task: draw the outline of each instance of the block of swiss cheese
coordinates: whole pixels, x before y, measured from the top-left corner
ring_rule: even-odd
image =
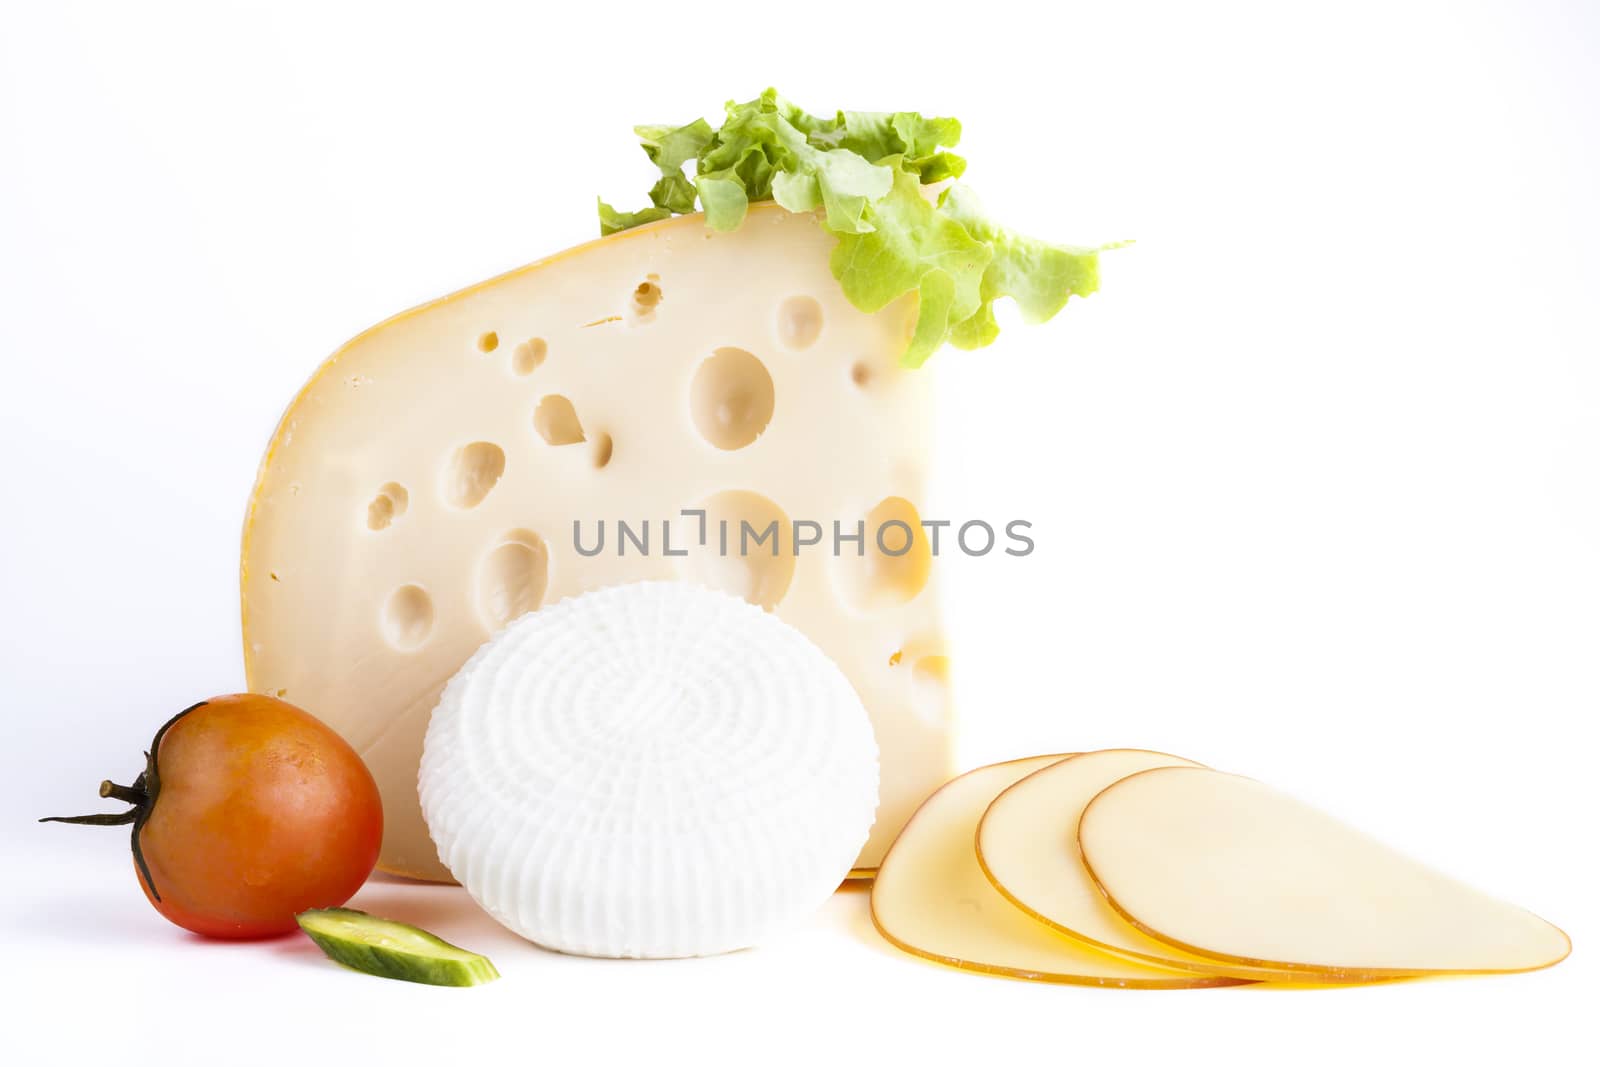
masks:
[[[419,811],[416,780],[424,729],[444,683],[495,630],[522,613],[599,586],[676,577],[717,585],[763,605],[803,631],[843,668],[869,711],[881,752],[881,795],[876,824],[858,865],[873,868],[915,806],[951,774],[951,719],[932,561],[922,534],[904,555],[902,526],[918,529],[930,439],[930,371],[899,368],[912,308],[904,301],[870,316],[849,305],[827,267],[833,239],[813,218],[758,204],[738,231],[714,234],[693,214],[603,238],[404,313],[358,336],[325,361],[283,416],[261,466],[244,533],[241,569],[245,661],[250,688],[295,702],[339,730],[366,759],[382,790],[386,823],[380,867],[402,875],[447,880]],[[794,549],[793,520],[819,524],[823,543]],[[784,543],[741,541],[741,519],[760,535],[777,519]],[[833,542],[833,522],[848,536],[866,523],[866,546]],[[728,520],[729,551],[721,553],[718,520]],[[706,509],[705,545],[699,519],[680,512]],[[885,522],[884,553],[874,533]]]

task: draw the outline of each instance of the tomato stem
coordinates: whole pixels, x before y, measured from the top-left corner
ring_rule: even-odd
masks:
[[[135,780],[132,786],[123,786],[104,779],[100,785],[99,794],[102,798],[113,798],[132,805],[128,811],[69,817],[46,817],[39,822],[58,822],[82,825],[132,825],[131,848],[138,873],[153,900],[159,902],[161,898],[152,878],[141,847],[140,834],[158,798],[160,785],[156,756],[166,732],[180,720],[209,702],[203,701],[185,709],[163,724],[155,735],[149,752],[145,752],[146,768]]]
[[[46,817],[39,819],[39,822],[56,822],[80,825],[126,825],[137,820],[139,813],[137,809],[132,809],[121,813],[101,813],[71,817]]]
[[[149,797],[142,787],[142,783],[136,783],[135,787],[124,786],[105,780],[100,784],[99,795],[104,798],[114,798],[133,805],[142,806],[148,802]]]

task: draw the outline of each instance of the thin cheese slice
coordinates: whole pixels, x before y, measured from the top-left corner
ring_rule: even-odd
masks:
[[[1145,932],[1192,953],[1349,979],[1452,973],[1516,972],[1553,965],[1571,952],[1567,935],[1543,919],[1440,874],[1324,814],[1255,780],[1196,767],[1165,767],[1134,774],[1111,785],[1086,807],[1078,830],[1085,863],[1115,909]]]
[[[1083,810],[1098,793],[1126,776],[1162,766],[1199,766],[1181,757],[1139,749],[1111,749],[1080,754],[1029,774],[996,796],[980,820],[976,839],[979,864],[994,887],[1008,900],[1033,918],[1087,945],[1138,962],[1203,973],[1267,980],[1304,981],[1306,976],[1290,971],[1221,961],[1189,953],[1145,935],[1127,923],[1110,906],[1082,863],[1077,832]]]
[[[736,593],[797,627],[842,668],[870,713],[882,756],[880,817],[856,865],[870,870],[916,805],[950,775],[951,721],[934,568],[925,537],[902,552],[898,521],[919,528],[929,446],[930,371],[899,368],[912,308],[904,302],[868,316],[846,302],[827,265],[833,239],[813,218],[758,204],[738,231],[714,234],[692,215],[615,234],[399,316],[357,337],[325,363],[286,413],[263,462],[246,526],[241,564],[246,668],[251,689],[287,698],[332,725],[364,755],[383,793],[386,825],[380,867],[395,873],[446,880],[418,808],[416,784],[424,727],[445,683],[489,636],[523,613],[594,588],[641,580],[685,578]],[[818,524],[822,544],[796,545],[792,522]],[[782,542],[741,540],[742,521],[758,536],[777,520]],[[834,521],[846,539],[863,526],[867,541],[833,543]],[[872,533],[886,524],[885,553]]]
[[[1054,754],[986,766],[957,777],[929,798],[905,827],[881,865],[872,888],[871,907],[874,924],[885,938],[907,952],[961,969],[1046,982],[1132,988],[1188,988],[1240,984],[1240,980],[1138,963],[1099,951],[1034,920],[1001,895],[982,874],[973,844],[980,816],[997,794],[1027,775],[1066,758]]]

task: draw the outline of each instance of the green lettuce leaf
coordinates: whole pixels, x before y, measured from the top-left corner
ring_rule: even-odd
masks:
[[[919,293],[918,318],[912,341],[901,359],[908,366],[920,366],[943,341],[951,328],[975,314],[982,303],[981,283],[993,254],[990,248],[922,195],[915,175],[900,169],[892,193],[869,208],[870,233],[842,235],[831,256],[830,267],[850,302],[864,311],[875,312],[910,291]]]
[[[748,197],[746,188],[734,171],[730,169],[702,175],[696,179],[696,186],[705,212],[707,223],[711,229],[725,232],[734,230],[742,223],[748,204]]]
[[[962,133],[958,120],[909,112],[836,112],[830,117],[813,115],[769,89],[751,101],[726,103],[723,124],[714,130],[704,119],[680,126],[652,125],[634,127],[643,149],[661,175],[649,192],[651,207],[624,213],[599,202],[602,235],[700,209],[710,229],[727,232],[741,225],[751,203],[773,201],[793,213],[817,213],[821,224],[839,237],[829,266],[854,306],[872,313],[909,294],[917,294],[917,320],[902,361],[916,367],[946,342],[965,349],[991,344],[999,332],[992,305],[1002,296],[1015,300],[1026,323],[1046,321],[1073,296],[1086,296],[1098,287],[1098,248],[1076,248],[1039,241],[992,223],[966,188],[952,184],[934,201],[921,187],[962,177],[967,162],[952,152]]]
[[[618,212],[603,200],[597,198],[601,235],[605,236],[649,222],[659,221],[671,217],[673,213],[670,209],[658,206],[635,212]]]
[[[679,127],[653,126],[636,126],[633,131],[640,139],[643,150],[665,176],[681,175],[683,164],[697,160],[714,139],[715,135],[710,126],[704,119],[697,119],[692,123]]]
[[[1026,324],[1046,322],[1064,307],[1071,296],[1088,296],[1099,288],[1098,249],[1051,245],[996,225],[984,215],[975,193],[957,184],[940,195],[939,212],[961,224],[973,237],[991,248],[994,253],[983,275],[980,291],[981,303],[975,314],[952,330],[951,343],[959,348],[972,349],[988,345],[1000,332],[993,314],[993,302],[1004,295],[1013,298]]]

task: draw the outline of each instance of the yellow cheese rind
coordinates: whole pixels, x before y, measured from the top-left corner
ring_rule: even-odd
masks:
[[[283,416],[260,468],[245,527],[240,568],[245,664],[251,690],[280,694],[337,728],[366,758],[385,798],[386,832],[380,866],[391,873],[445,880],[415,799],[422,734],[443,685],[492,632],[523,611],[610,584],[662,578],[696,579],[746,596],[802,630],[840,666],[868,708],[883,757],[879,820],[856,865],[871,869],[915,806],[950,775],[951,730],[936,572],[832,556],[826,543],[783,558],[662,555],[659,524],[698,504],[735,522],[742,517],[854,523],[900,499],[922,508],[931,405],[929,373],[900,368],[909,308],[904,303],[870,316],[848,305],[826,266],[832,239],[812,218],[758,205],[738,231],[719,235],[689,215],[595,241],[395,317],[350,341],[323,364]],[[651,555],[616,555],[616,520],[653,524]],[[573,549],[573,519],[591,548],[599,519],[608,525],[606,552],[588,559]],[[694,520],[680,519],[674,530],[676,551]]]

